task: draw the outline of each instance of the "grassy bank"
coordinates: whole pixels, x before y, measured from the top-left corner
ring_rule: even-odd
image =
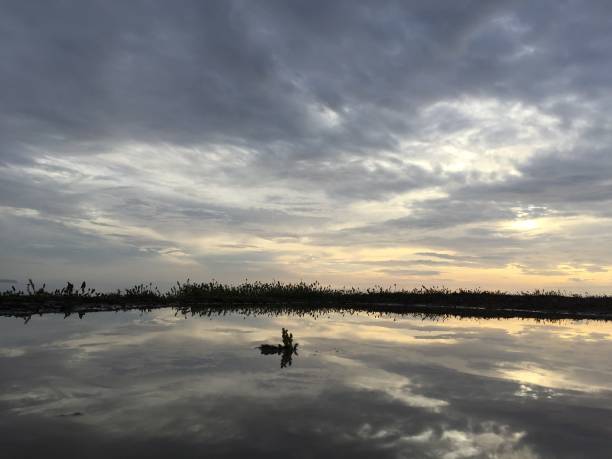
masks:
[[[34,314],[52,313],[77,314],[103,310],[148,309],[171,306],[185,314],[205,314],[222,313],[229,310],[247,313],[312,313],[332,310],[430,314],[449,314],[461,316],[501,317],[574,318],[612,319],[612,296],[604,296],[569,294],[557,291],[532,291],[517,293],[497,291],[434,288],[423,287],[410,290],[378,287],[365,289],[328,287],[318,283],[279,283],[246,282],[236,285],[229,285],[213,281],[205,283],[179,282],[168,291],[162,292],[152,285],[138,285],[129,289],[112,292],[99,292],[87,286],[85,282],[77,286],[69,282],[64,288],[51,291],[46,290],[45,285],[39,287],[30,279],[26,291],[19,291],[13,288],[0,294],[0,315],[28,317]]]

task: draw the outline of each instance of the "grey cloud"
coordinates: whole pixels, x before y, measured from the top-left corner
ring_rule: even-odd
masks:
[[[607,224],[592,224],[561,236],[523,238],[490,228],[495,221],[522,218],[591,216],[607,220],[612,199],[609,112],[612,105],[611,10],[607,2],[542,1],[536,5],[516,1],[412,2],[388,1],[374,4],[366,1],[252,2],[236,0],[172,4],[161,2],[2,2],[0,14],[0,206],[37,211],[40,218],[25,231],[39,246],[52,245],[68,259],[86,259],[84,247],[100,243],[115,260],[184,248],[179,239],[221,234],[242,235],[233,247],[251,251],[249,237],[288,242],[306,238],[322,246],[422,244],[432,250],[453,250],[458,258],[447,258],[448,266],[502,266],[517,262],[529,272],[553,271],[560,262],[603,271],[612,254],[597,248],[609,240]],[[394,216],[340,225],[340,214],[363,202],[384,205],[410,191],[417,196]],[[104,225],[99,217],[165,234],[158,241],[131,235],[120,228],[110,234],[118,245],[83,229],[66,231],[67,220]],[[13,234],[1,246],[32,260],[49,255]],[[476,161],[457,169],[450,162],[448,148],[505,166],[504,170],[487,170]],[[216,189],[239,195],[262,191],[250,206],[213,197]],[[499,114],[482,121],[478,106],[493,101]],[[160,183],[150,170],[175,174],[172,184]],[[150,156],[147,148],[158,151],[161,166],[141,163]],[[262,273],[270,273],[277,256],[262,257]],[[6,213],[4,227],[19,228],[22,220]],[[527,158],[511,157],[517,144],[531,150]],[[523,111],[510,121],[505,116],[518,106]],[[540,146],[556,136],[566,144]],[[126,160],[108,161],[109,152]],[[147,146],[135,153],[133,145]],[[178,148],[195,149],[188,154]]]
[[[436,2],[337,3],[329,6],[326,2],[253,4],[245,2],[187,2],[179,6],[138,2],[122,5],[99,2],[42,3],[23,5],[18,2],[6,2],[1,26],[4,37],[2,87],[12,89],[3,93],[7,132],[15,131],[15,141],[34,143],[37,147],[81,148],[81,143],[130,139],[160,139],[174,143],[249,142],[275,148],[270,142],[289,142],[291,154],[328,155],[341,148],[349,151],[394,146],[396,136],[411,126],[406,114],[427,102],[468,94],[536,100],[566,92],[586,95],[609,87],[608,80],[587,78],[576,64],[581,63],[589,71],[606,64],[605,49],[599,45],[607,36],[607,20],[597,15],[578,14],[571,24],[567,18],[576,11],[570,2],[549,8],[528,8],[515,2],[494,3],[477,1],[454,5]],[[329,107],[343,114],[339,131],[328,133],[309,120],[308,105]],[[511,59],[527,45],[536,47],[535,56]],[[583,40],[572,40],[562,27],[570,27]],[[575,73],[554,72],[573,64]]]
[[[424,277],[437,276],[443,273],[442,272],[433,270],[404,269],[403,269],[381,269],[377,271],[396,277]]]
[[[550,152],[536,157],[520,167],[521,176],[497,184],[473,186],[460,191],[461,198],[474,200],[479,196],[493,198],[502,203],[521,203],[539,206],[550,206],[568,212],[588,211],[602,203],[606,203],[612,200],[612,187],[608,176],[612,168],[612,158],[607,140],[604,146],[594,150],[587,147],[577,148],[568,153]]]

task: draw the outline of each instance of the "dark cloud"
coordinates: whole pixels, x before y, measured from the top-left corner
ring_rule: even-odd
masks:
[[[515,2],[465,2],[449,5],[445,2],[387,2],[375,6],[367,2],[252,3],[219,1],[206,3],[182,2],[180,6],[137,1],[122,5],[99,2],[4,3],[1,27],[3,37],[2,58],[3,116],[14,140],[44,147],[84,149],[82,143],[130,140],[188,143],[245,143],[275,149],[274,142],[287,142],[291,154],[314,155],[395,146],[396,138],[412,126],[409,115],[425,104],[465,95],[518,98],[530,103],[568,94],[588,96],[604,93],[611,85],[602,68],[608,64],[609,19],[593,10],[589,15],[570,2],[554,3],[536,8]],[[341,116],[341,128],[327,132],[311,117],[324,108],[335,110]]]

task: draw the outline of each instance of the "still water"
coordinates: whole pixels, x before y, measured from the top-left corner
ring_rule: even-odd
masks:
[[[87,314],[83,319],[53,315],[33,318],[28,324],[16,318],[0,318],[0,458],[56,458],[281,457],[446,458],[612,458],[612,323],[586,322],[540,323],[530,320],[480,320],[470,319],[422,320],[418,317],[331,314],[319,317],[229,315],[210,318],[177,316],[169,309],[147,313],[133,312]],[[262,355],[256,347],[262,343],[279,344],[282,326],[289,329],[299,346],[290,363],[281,369],[281,355]]]

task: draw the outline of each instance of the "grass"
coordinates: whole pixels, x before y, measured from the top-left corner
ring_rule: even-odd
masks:
[[[407,290],[394,287],[385,288],[378,286],[366,289],[350,288],[336,288],[318,283],[245,282],[237,285],[226,284],[215,281],[198,283],[189,281],[182,283],[178,282],[168,291],[162,292],[151,284],[140,284],[128,289],[104,293],[88,287],[85,281],[78,287],[68,281],[65,288],[48,291],[44,283],[39,289],[30,279],[25,292],[13,288],[0,294],[0,314],[24,316],[49,312],[61,312],[68,315],[73,312],[140,308],[145,309],[168,306],[184,312],[236,310],[301,312],[333,309],[347,311],[356,311],[466,315],[489,317],[594,318],[612,319],[612,296],[601,295],[571,294],[559,291],[545,291],[539,290],[514,293],[476,289],[460,289],[452,290],[442,287],[423,287]]]

